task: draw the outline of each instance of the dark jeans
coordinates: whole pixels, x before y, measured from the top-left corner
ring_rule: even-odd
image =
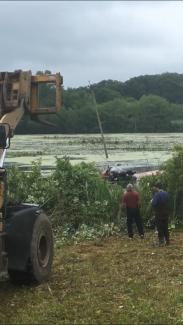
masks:
[[[142,221],[140,214],[139,208],[127,208],[127,224],[128,236],[131,238],[133,238],[133,222],[135,221],[138,231],[140,236],[143,236],[144,234],[143,226]]]
[[[164,219],[161,219],[156,217],[156,223],[158,234],[159,242],[160,244],[164,243],[164,239],[166,242],[166,244],[169,244],[169,237],[168,222],[168,218]]]

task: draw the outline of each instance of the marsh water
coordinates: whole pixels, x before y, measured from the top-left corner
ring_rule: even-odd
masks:
[[[61,158],[68,157],[73,165],[82,162],[93,162],[98,167],[102,169],[108,165],[121,164],[125,167],[132,167],[146,169],[153,169],[158,167],[165,161],[171,157],[173,148],[177,144],[183,145],[183,133],[154,133],[143,134],[137,133],[129,134],[125,134],[106,134],[105,136],[108,158],[106,158],[102,141],[100,134],[63,135],[15,135],[11,140],[11,145],[7,152],[5,163],[7,166],[16,165],[23,169],[29,169],[33,161],[37,161],[41,159],[43,169],[48,170],[53,169],[56,161],[56,157]]]

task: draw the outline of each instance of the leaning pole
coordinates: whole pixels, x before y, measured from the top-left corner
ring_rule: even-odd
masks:
[[[98,124],[102,139],[103,147],[104,145],[104,150],[106,158],[107,159],[108,159],[108,155],[107,148],[104,136],[102,125],[100,117],[98,110],[95,94],[91,87],[90,82],[89,83],[89,87],[92,98],[94,108],[96,113]]]

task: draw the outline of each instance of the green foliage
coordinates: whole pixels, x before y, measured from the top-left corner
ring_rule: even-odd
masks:
[[[81,163],[80,165],[72,166],[67,158],[63,159],[57,159],[57,163],[55,171],[49,177],[43,177],[41,174],[40,162],[37,164],[33,164],[32,169],[29,173],[22,172],[15,168],[11,169],[8,175],[9,189],[9,201],[21,201],[33,203],[34,202],[39,204],[45,208],[52,217],[55,227],[63,226],[66,224],[70,224],[72,229],[70,229],[75,231],[81,224],[85,224],[91,226],[95,224],[111,223],[112,222],[117,223],[119,220],[119,202],[122,191],[121,187],[117,185],[113,185],[103,180],[96,169],[93,164],[89,164]]]
[[[179,221],[183,222],[183,206],[182,202],[183,192],[183,147],[181,146],[175,146],[173,155],[172,159],[170,159],[165,163],[163,167],[164,171],[164,177],[166,181],[167,185],[167,187],[172,196],[173,214],[174,218],[178,219]]]
[[[169,132],[170,129],[171,131],[171,117],[172,113],[169,102],[163,98],[153,95],[149,95],[147,96],[143,95],[140,99],[138,103],[137,125],[137,128],[138,132],[162,132],[160,131]],[[152,121],[148,124],[147,121]]]
[[[183,223],[183,205],[182,201],[183,193],[183,146],[175,146],[174,148],[173,157],[167,161],[162,165],[162,172],[155,176],[150,176],[144,177],[140,180],[139,184],[139,188],[141,195],[141,203],[142,214],[145,220],[149,220],[153,213],[151,209],[150,201],[152,198],[152,190],[153,184],[157,182],[157,181],[161,183],[163,188],[169,192],[170,196],[170,219],[172,224],[171,227],[174,227],[174,224],[179,225],[179,228]]]
[[[79,225],[83,223],[85,224],[92,225],[96,223],[109,222],[114,219],[118,211],[118,203],[115,198],[121,194],[121,189],[117,187],[112,187],[101,178],[94,165],[82,163],[78,165],[74,166],[71,165],[68,159],[62,160],[57,158],[57,164],[55,172],[53,174],[53,179],[55,180],[56,190],[59,197],[57,200],[58,207],[57,211],[58,215],[57,216],[58,220],[62,220],[62,223],[69,222],[77,229]]]
[[[106,80],[108,81],[101,81],[100,83],[92,85],[91,87],[95,94],[97,103],[101,104],[102,103],[108,102],[110,101],[121,97],[121,82],[110,80]]]
[[[183,94],[182,90],[183,76],[182,74],[165,73],[160,75],[153,75],[135,77],[123,83],[118,81],[108,80],[104,80],[90,87],[94,91],[103,126],[104,132],[120,133],[121,132],[183,132]],[[48,127],[43,125],[41,129],[39,125],[30,120],[29,116],[26,116],[17,128],[17,133],[23,134],[28,133],[72,133],[98,133],[99,129],[95,110],[94,110],[90,91],[88,87],[80,87],[75,89],[73,88],[63,89],[63,100],[62,109],[58,116],[47,116],[45,119],[55,124],[55,128]],[[39,93],[40,106],[53,106],[55,94],[55,88],[51,85],[41,85]],[[151,124],[146,122],[151,120]],[[43,74],[46,72],[38,72]]]
[[[50,177],[46,178],[42,176],[41,171],[41,160],[37,163],[33,163],[31,171],[26,173],[19,170],[18,168],[14,167],[8,170],[8,200],[11,202],[24,202],[31,203],[36,202],[49,208],[50,206],[50,200],[52,199],[53,195],[54,184],[51,181]]]
[[[138,188],[140,192],[141,202],[141,214],[146,224],[150,224],[149,223],[154,214],[154,212],[151,206],[151,202],[153,195],[153,190],[152,192],[153,186],[156,182],[160,182],[163,186],[165,189],[166,187],[164,178],[164,174],[160,174],[158,175],[147,176],[140,179]]]
[[[60,233],[59,229],[56,233],[55,239],[56,247],[59,248],[65,245],[77,244],[78,243],[84,241],[94,240],[98,238],[103,238],[111,236],[119,235],[120,231],[120,229],[119,225],[115,225],[114,223],[109,223],[111,224],[103,224],[99,225],[89,226],[85,224],[81,224],[78,229],[74,232],[71,232],[71,230],[70,225],[66,224],[62,229]]]
[[[124,93],[128,96],[135,97],[133,98],[139,99],[144,95],[149,95],[151,94],[163,97],[164,98],[171,102],[178,103],[183,103],[182,82],[183,84],[183,74],[173,73],[162,73],[164,74],[150,75],[146,75],[133,78],[127,81],[123,84]]]
[[[84,224],[90,227],[97,225],[110,224],[114,223],[115,225],[124,226],[124,210],[121,211],[119,203],[125,184],[112,184],[103,180],[98,171],[93,164],[82,163],[74,166],[71,165],[68,158],[63,159],[57,159],[56,169],[51,175],[44,177],[41,173],[41,161],[38,163],[33,163],[31,171],[26,173],[14,168],[9,169],[8,180],[9,190],[8,195],[9,201],[37,203],[44,207],[51,216],[56,228],[60,227],[64,229],[65,225],[69,225],[71,233],[76,231],[80,226]],[[177,223],[183,223],[183,206],[182,202],[183,192],[183,147],[176,145],[172,159],[168,160],[162,167],[162,171],[159,175],[143,177],[140,181],[137,188],[140,192],[141,200],[141,214],[146,224],[153,215],[150,202],[153,194],[152,192],[153,184],[158,181],[162,183],[163,187],[170,193],[172,212],[172,224]]]

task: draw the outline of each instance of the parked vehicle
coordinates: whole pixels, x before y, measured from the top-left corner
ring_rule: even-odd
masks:
[[[125,168],[121,165],[117,164],[119,165],[108,166],[107,169],[102,172],[102,177],[103,177],[107,180],[114,183],[117,182],[124,181],[128,182],[129,181],[135,181],[136,179],[134,175],[137,172],[130,168]]]

